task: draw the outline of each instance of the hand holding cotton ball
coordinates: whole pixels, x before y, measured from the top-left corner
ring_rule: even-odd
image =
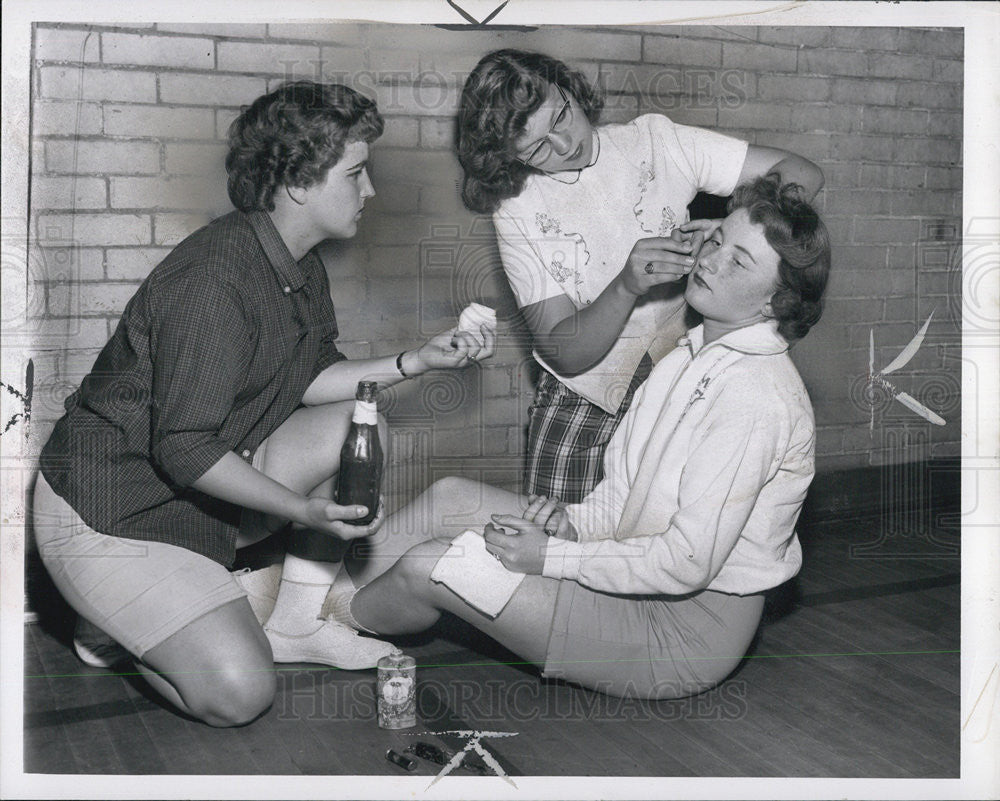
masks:
[[[476,303],[471,303],[462,312],[459,318],[458,330],[471,333],[481,344],[485,344],[480,327],[484,325],[495,332],[497,324],[497,319],[495,309]]]

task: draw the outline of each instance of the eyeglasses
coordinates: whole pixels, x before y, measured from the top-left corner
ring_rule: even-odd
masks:
[[[549,130],[545,135],[530,152],[527,156],[518,155],[514,158],[527,166],[536,167],[549,159],[554,151],[550,140],[552,134],[560,132],[565,129],[571,118],[571,102],[560,85],[555,84],[563,103],[562,107],[550,126]]]

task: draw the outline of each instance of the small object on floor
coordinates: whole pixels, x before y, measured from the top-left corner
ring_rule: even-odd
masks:
[[[82,616],[78,616],[75,626],[73,638],[73,648],[79,659],[89,666],[97,668],[110,668],[116,664],[130,658],[131,654],[108,634]]]
[[[347,670],[361,670],[375,667],[380,658],[398,652],[397,648],[389,643],[373,638],[360,636],[357,632],[332,620],[316,620],[316,629],[302,634],[285,634],[265,626],[264,631],[271,645],[275,663],[316,663]]]
[[[449,548],[436,563],[430,575],[431,580],[445,585],[473,607],[491,618],[495,618],[504,608],[526,575],[508,570],[486,549],[484,537],[479,533],[470,529],[455,538]]]
[[[279,562],[257,570],[246,568],[230,573],[237,584],[245,591],[252,610],[259,623],[263,626],[269,618],[274,608],[278,593],[283,565]]]
[[[379,728],[387,729],[401,729],[414,727],[416,723],[416,664],[413,658],[401,653],[384,656],[377,662],[377,715]]]
[[[445,765],[455,756],[454,752],[423,741],[419,741],[406,747],[405,753],[410,753],[420,758],[439,765]],[[477,764],[469,761],[467,752],[457,767],[485,776],[489,772],[485,765]]]
[[[403,768],[408,771],[414,771],[418,764],[413,760],[396,752],[390,748],[385,755],[387,760]]]

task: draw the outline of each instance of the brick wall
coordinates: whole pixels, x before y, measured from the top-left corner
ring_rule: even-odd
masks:
[[[816,405],[820,470],[959,454],[960,274],[956,258],[961,227],[962,33],[958,29],[689,27],[455,32],[426,27],[367,24],[157,24],[124,26],[38,24],[34,33],[31,200],[37,245],[31,262],[30,309],[38,329],[34,355],[37,385],[29,457],[36,454],[61,411],[61,401],[82,379],[139,282],[173,245],[208,219],[228,210],[223,163],[225,131],[240,107],[289,77],[341,80],[377,98],[388,128],[374,150],[373,180],[379,193],[370,203],[358,237],[324,249],[347,354],[357,357],[394,353],[449,325],[466,301],[479,300],[500,309],[502,337],[497,357],[479,369],[427,377],[389,392],[384,406],[394,427],[392,488],[397,499],[419,490],[435,475],[460,472],[511,487],[518,486],[526,416],[534,376],[524,333],[498,263],[490,224],[463,209],[456,187],[461,173],[452,149],[453,117],[462,80],[483,53],[501,45],[543,50],[568,61],[608,89],[606,120],[624,121],[641,112],[661,111],[679,122],[717,128],[760,144],[789,148],[821,164],[828,182],[818,201],[835,240],[835,267],[824,321],[793,353]],[[941,412],[949,425],[935,429],[898,405],[878,398],[876,433],[870,435],[864,393],[870,328],[876,330],[878,365],[886,365],[933,309],[934,321],[920,354],[894,378],[896,385]]]

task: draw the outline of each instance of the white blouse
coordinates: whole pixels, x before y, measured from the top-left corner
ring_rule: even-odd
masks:
[[[577,173],[579,179],[568,183],[565,173],[531,175],[519,196],[505,200],[493,215],[502,263],[520,307],[565,294],[579,310],[593,302],[621,270],[638,238],[669,236],[672,230],[688,220],[687,207],[698,191],[724,196],[733,192],[745,160],[748,143],[712,131],[676,124],[661,114],[646,114],[626,124],[609,125],[594,129],[600,146],[597,162]],[[602,360],[587,371],[573,377],[560,376],[535,353],[535,359],[565,385],[611,414],[618,410],[634,371],[656,339],[672,344],[684,331],[682,286],[675,283],[657,289],[638,300],[617,342]]]

